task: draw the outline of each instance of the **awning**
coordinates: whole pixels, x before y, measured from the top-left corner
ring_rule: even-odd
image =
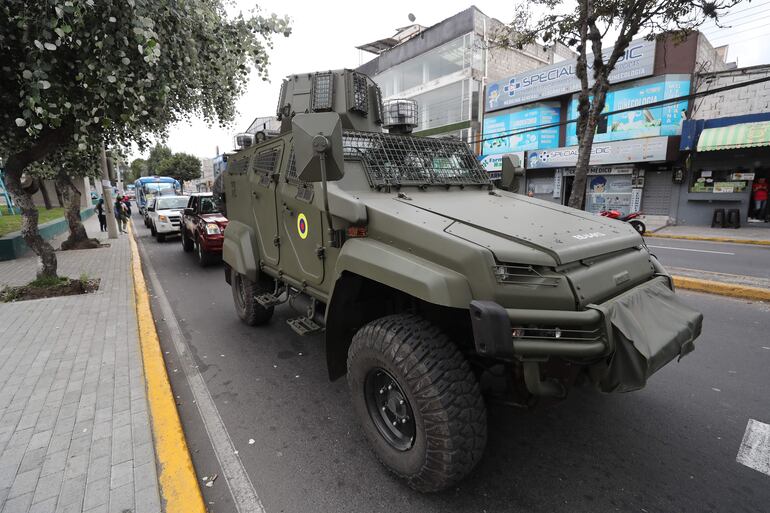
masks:
[[[711,128],[703,130],[698,140],[697,149],[698,152],[732,149],[748,148],[753,147],[770,146],[770,122],[756,122],[754,123],[746,123],[717,128]]]

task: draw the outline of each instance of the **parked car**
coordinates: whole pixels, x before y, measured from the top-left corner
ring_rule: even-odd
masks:
[[[227,218],[223,215],[223,209],[221,203],[211,192],[206,193],[198,193],[191,195],[188,204],[183,213],[181,229],[181,235],[183,250],[189,252],[195,250],[200,266],[205,266],[214,261],[221,260],[223,240],[223,234],[228,222]]]
[[[182,211],[187,205],[189,198],[188,196],[159,196],[155,201],[153,210],[149,213],[151,221],[151,234],[157,238],[158,242],[164,242],[167,236],[172,235],[176,235],[180,233],[181,219]]]
[[[155,200],[154,196],[147,201],[146,207],[143,211],[144,224],[147,228],[151,228],[152,225],[150,217],[150,213],[154,210]]]

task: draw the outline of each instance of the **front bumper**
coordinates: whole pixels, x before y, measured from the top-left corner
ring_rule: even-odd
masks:
[[[556,357],[582,361],[595,367],[596,381],[604,391],[625,391],[643,388],[647,378],[677,356],[681,357],[693,349],[693,342],[701,332],[702,315],[683,304],[672,291],[667,276],[658,276],[599,305],[590,305],[584,311],[563,311],[507,309],[496,303],[488,301],[471,301],[470,312],[476,350],[481,355],[500,359],[539,360]]]
[[[156,221],[155,228],[158,233],[165,234],[176,234],[180,233],[180,224],[178,223],[170,222]]]
[[[204,251],[211,253],[220,253],[222,252],[224,237],[222,234],[212,234],[201,237],[201,246]]]

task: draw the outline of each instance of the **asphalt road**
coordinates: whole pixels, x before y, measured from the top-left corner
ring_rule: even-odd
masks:
[[[599,512],[766,512],[770,510],[770,477],[735,461],[749,418],[770,424],[768,393],[770,389],[770,305],[682,292],[685,301],[705,313],[704,331],[694,353],[658,372],[643,391],[621,395],[603,395],[579,388],[562,402],[528,411],[489,403],[489,441],[485,457],[470,477],[453,490],[427,496],[412,491],[390,475],[373,457],[351,411],[346,381],[328,382],[321,336],[297,337],[284,323],[292,314],[288,306],[279,308],[268,327],[249,328],[238,321],[220,265],[201,269],[176,239],[159,245],[134,217],[146,272],[154,270],[239,458],[266,512]],[[153,308],[179,409],[199,478],[219,476],[212,486],[201,488],[211,513],[236,512],[235,505],[181,366],[180,358],[169,336],[168,322],[154,297]]]
[[[645,239],[649,248],[659,259],[664,266],[683,268],[764,278],[770,278],[770,246],[670,239],[649,237]]]

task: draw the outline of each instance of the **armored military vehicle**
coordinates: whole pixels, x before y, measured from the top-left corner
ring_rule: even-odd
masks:
[[[224,184],[230,222],[225,232],[223,252],[226,280],[231,286],[237,315],[250,326],[268,323],[276,306],[287,301],[301,312],[287,324],[299,334],[323,332],[329,378],[347,377],[353,407],[379,461],[417,490],[434,491],[449,487],[467,475],[480,460],[486,444],[486,409],[479,382],[488,368],[500,369],[531,396],[563,397],[574,382],[589,383],[604,393],[641,389],[651,375],[673,359],[690,352],[701,328],[702,316],[681,303],[673,291],[672,280],[633,228],[624,223],[514,193],[518,173],[507,161],[501,187],[495,187],[466,144],[458,139],[417,137],[409,134],[416,121],[415,104],[408,101],[382,102],[379,87],[366,76],[349,69],[289,76],[282,84],[278,109],[281,133],[230,156]]]

